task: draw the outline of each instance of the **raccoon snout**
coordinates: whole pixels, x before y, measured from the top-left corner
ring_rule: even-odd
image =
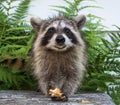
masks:
[[[64,35],[58,35],[56,38],[56,42],[59,44],[64,44],[65,40],[66,39],[62,36]]]

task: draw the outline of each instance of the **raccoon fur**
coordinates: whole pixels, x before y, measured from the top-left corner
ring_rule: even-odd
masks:
[[[33,44],[32,55],[32,62],[34,70],[34,74],[38,81],[38,84],[41,91],[46,95],[48,95],[49,88],[50,89],[55,89],[56,87],[60,89],[66,96],[69,96],[73,94],[81,83],[84,75],[86,62],[86,45],[80,33],[80,31],[84,24],[87,18],[83,15],[79,15],[72,19],[69,19],[63,16],[58,16],[44,20],[42,20],[39,18],[32,17],[31,20],[30,20],[34,30],[36,31],[37,35]]]

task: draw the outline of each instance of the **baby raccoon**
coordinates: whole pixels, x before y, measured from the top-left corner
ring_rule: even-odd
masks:
[[[38,81],[39,87],[42,92],[46,95],[48,95],[50,89],[55,89],[56,87],[60,89],[66,96],[69,96],[73,94],[79,85],[80,85],[84,75],[85,70],[86,58],[86,47],[85,43],[80,34],[80,31],[84,24],[86,20],[85,16],[83,14],[72,19],[69,19],[63,16],[54,17],[47,20],[42,20],[39,18],[31,18],[31,24],[35,30],[36,30],[37,34],[36,38],[33,44],[32,55],[33,58],[32,63],[33,61],[34,74]]]

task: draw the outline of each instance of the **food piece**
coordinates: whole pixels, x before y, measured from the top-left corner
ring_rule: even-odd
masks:
[[[52,89],[49,90],[49,95],[50,93],[51,97],[61,97],[62,95],[62,94],[59,88],[55,88],[54,90]]]
[[[82,100],[81,103],[86,104],[92,103],[88,100]]]
[[[52,89],[49,90],[49,94],[52,100],[55,101],[67,101],[68,100],[67,96],[63,94],[59,88],[55,88],[54,90]]]

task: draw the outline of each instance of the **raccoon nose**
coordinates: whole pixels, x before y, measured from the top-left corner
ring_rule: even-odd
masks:
[[[56,41],[59,45],[60,44],[65,42],[65,37],[64,39],[63,35],[59,35],[56,37]]]

